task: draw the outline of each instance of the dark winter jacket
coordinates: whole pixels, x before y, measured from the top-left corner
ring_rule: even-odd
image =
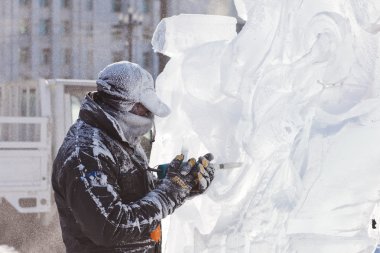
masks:
[[[52,183],[59,213],[63,239],[68,252],[155,252],[156,243],[150,238],[150,234],[158,225],[161,219],[173,212],[176,207],[182,204],[185,196],[177,189],[173,191],[173,185],[170,180],[165,179],[154,187],[154,177],[148,170],[147,159],[140,145],[132,147],[127,143],[122,141],[120,127],[114,118],[105,112],[93,99],[95,93],[89,93],[81,107],[79,118],[69,131],[58,153],[53,165]]]

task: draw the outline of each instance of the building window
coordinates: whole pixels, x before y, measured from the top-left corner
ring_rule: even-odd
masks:
[[[87,35],[88,37],[92,37],[93,35],[93,24],[87,24],[86,27]]]
[[[87,77],[88,79],[92,79],[94,74],[93,71],[94,55],[93,50],[88,50],[87,53]]]
[[[30,48],[28,47],[23,47],[25,48],[20,48],[19,52],[20,62],[20,63],[24,64],[28,64],[30,60]]]
[[[87,61],[90,67],[91,65],[92,67],[92,65],[94,61],[94,55],[93,50],[88,50],[87,55]]]
[[[72,50],[71,48],[68,48],[64,49],[64,64],[67,65],[71,65],[72,59]]]
[[[37,94],[36,89],[28,88],[23,88],[21,91],[20,104],[20,108],[21,116],[36,116],[37,109],[37,105],[36,103],[37,101],[36,96]],[[34,131],[36,127],[33,123],[33,125],[26,125],[22,126],[21,130],[26,138],[27,139],[31,141],[31,140],[36,139],[31,136],[31,135],[27,133],[27,131],[32,132],[36,132]],[[30,79],[28,78],[22,78],[25,79]],[[39,137],[36,138],[39,139]]]
[[[26,35],[30,34],[30,20],[28,19],[24,19],[20,21],[20,29],[19,31],[20,35]]]
[[[32,74],[23,72],[19,74],[20,78],[24,80],[28,80],[31,79],[31,75]]]
[[[144,13],[148,13],[151,11],[151,7],[150,3],[151,5],[151,0],[143,0],[143,11]]]
[[[121,61],[124,60],[124,55],[123,51],[114,51],[116,52],[112,52],[112,61],[115,62]]]
[[[114,41],[118,41],[122,40],[122,30],[120,28],[116,27],[112,27],[112,38]]]
[[[46,8],[50,6],[50,0],[40,0],[39,3],[40,7],[42,8]]]
[[[143,60],[144,68],[148,69],[149,71],[152,67],[152,56],[150,52],[144,52],[143,55]]]
[[[72,31],[72,25],[70,21],[66,20],[67,21],[63,21],[63,33],[66,37],[67,36],[71,35]]]
[[[30,7],[31,5],[31,0],[19,0],[19,5],[21,6]]]
[[[72,1],[70,0],[61,0],[61,7],[66,9],[70,9],[72,4]]]
[[[47,48],[44,48],[42,51],[41,64],[44,65],[50,65],[51,63],[51,49]]]
[[[93,9],[93,0],[87,0],[86,7],[88,11],[92,11]]]
[[[151,42],[153,32],[148,28],[150,27],[144,27],[143,34],[143,41],[148,44]]]
[[[40,19],[39,29],[39,33],[41,36],[48,35],[51,33],[51,23],[50,19],[42,19],[41,21]]]
[[[113,12],[121,12],[122,10],[122,4],[121,0],[113,0],[112,3],[112,8]]]

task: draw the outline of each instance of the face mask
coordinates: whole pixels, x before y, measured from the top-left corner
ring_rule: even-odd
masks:
[[[125,112],[115,111],[106,111],[113,116],[118,123],[122,129],[125,137],[129,144],[134,145],[139,141],[139,137],[143,135],[148,132],[152,128],[154,120],[153,114],[151,114],[147,117],[134,114],[129,112]]]
[[[110,98],[106,96],[102,96],[101,99],[98,96],[96,99],[98,104],[100,104],[103,110],[110,115],[115,119],[122,130],[125,139],[128,143],[132,145],[136,145],[139,141],[139,137],[143,135],[148,132],[152,128],[154,121],[154,114],[150,113],[146,116],[140,116],[135,114],[128,111],[134,107],[135,103],[126,101],[117,100]]]

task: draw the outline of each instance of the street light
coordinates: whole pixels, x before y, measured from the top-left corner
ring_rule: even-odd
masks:
[[[128,7],[127,12],[128,13],[123,13],[119,14],[118,18],[118,22],[114,27],[114,28],[119,29],[124,32],[125,30],[127,33],[128,57],[128,61],[132,61],[133,55],[132,56],[133,40],[133,32],[134,28],[142,24],[143,19],[143,15],[138,13],[133,7]]]

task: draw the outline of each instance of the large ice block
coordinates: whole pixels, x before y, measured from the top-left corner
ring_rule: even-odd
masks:
[[[164,252],[246,252],[373,253],[380,240],[380,230],[372,224],[379,219],[380,191],[377,174],[380,163],[380,85],[380,38],[377,0],[288,0],[236,0],[239,15],[243,17],[245,12],[247,21],[241,32],[232,40],[215,41],[214,36],[220,37],[220,30],[210,31],[209,27],[199,27],[200,40],[196,40],[188,30],[176,28],[168,41],[162,36],[161,45],[172,57],[157,80],[158,93],[173,109],[172,115],[157,123],[157,137],[151,156],[152,165],[168,161],[181,150],[183,143],[189,148],[189,156],[199,156],[209,151],[214,154],[217,162],[244,162],[241,168],[216,172],[214,181],[206,193],[187,202],[171,216]],[[177,234],[187,234],[179,239]],[[174,44],[179,37],[181,43]]]
[[[234,0],[235,6],[239,16],[241,18],[244,20],[247,20],[248,15],[248,11],[254,3],[254,1],[242,0]]]
[[[160,22],[155,31],[152,40],[153,50],[171,57],[182,53],[187,49],[201,45],[205,43],[216,41],[231,40],[236,36],[236,19],[232,17],[213,15],[189,14],[181,14],[181,15],[165,18]]]

